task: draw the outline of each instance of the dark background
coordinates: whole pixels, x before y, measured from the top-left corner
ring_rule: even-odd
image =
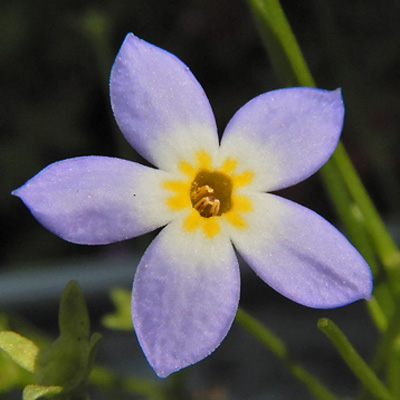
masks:
[[[111,308],[108,299],[108,290],[115,285],[130,287],[138,259],[153,235],[108,246],[78,246],[59,239],[40,226],[18,199],[9,194],[51,162],[74,156],[96,154],[139,160],[116,127],[110,108],[108,94],[108,76],[114,58],[126,34],[130,32],[175,54],[187,64],[203,86],[215,111],[220,132],[238,108],[256,95],[282,86],[271,67],[256,30],[247,3],[240,0],[201,1],[111,0],[95,1],[67,0],[11,0],[0,3],[0,274],[0,307],[12,313],[18,312],[53,334],[56,330],[57,300],[66,281],[75,278],[82,284],[94,323]],[[371,0],[306,0],[299,2],[284,0],[282,4],[319,87],[329,89],[342,87],[346,108],[345,125],[342,138],[356,167],[381,213],[398,240],[400,193],[399,189],[400,63],[400,3],[396,0],[377,1]],[[332,311],[306,309],[276,294],[244,266],[241,304],[264,321],[288,342],[291,349],[339,395],[353,394],[358,385],[316,326],[318,318],[326,316],[334,318],[368,358],[377,335],[368,321],[364,304],[360,303]],[[263,350],[256,341],[235,325],[217,352],[184,373],[188,380],[187,387],[194,399],[288,399],[294,394],[306,400],[309,396],[285,371],[269,352]],[[100,348],[99,358],[104,364],[114,365],[125,373],[135,372],[140,376],[154,376],[144,359],[133,334],[110,333],[100,326],[107,339]],[[282,194],[317,211],[341,228],[317,175],[296,187],[285,190]]]

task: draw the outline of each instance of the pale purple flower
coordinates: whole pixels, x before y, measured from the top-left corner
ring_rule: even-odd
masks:
[[[283,295],[303,305],[318,308],[332,308],[370,297],[372,282],[370,269],[360,255],[341,233],[313,211],[268,192],[288,187],[309,177],[327,161],[337,145],[343,124],[344,108],[340,90],[330,91],[311,88],[290,88],[265,93],[248,102],[233,117],[226,128],[220,144],[212,110],[203,89],[187,67],[172,54],[129,34],[120,49],[111,73],[111,102],[117,123],[128,141],[140,154],[159,169],[155,169],[122,159],[99,156],[78,157],[51,164],[13,193],[22,199],[41,224],[63,239],[80,244],[106,244],[127,239],[164,227],[146,251],[138,267],[133,285],[132,306],[133,323],[140,343],[150,363],[161,378],[208,356],[222,342],[234,319],[239,301],[239,269],[234,247],[261,279]]]

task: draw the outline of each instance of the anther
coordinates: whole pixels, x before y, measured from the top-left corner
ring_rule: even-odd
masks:
[[[231,198],[232,188],[232,183],[229,177],[221,172],[215,171],[200,170],[192,181],[190,189],[190,198],[193,208],[204,218],[208,218],[222,215],[230,210],[232,206]]]
[[[207,218],[218,215],[220,208],[220,202],[219,200],[215,198],[210,196],[206,196],[206,197],[201,198],[193,207],[199,212],[201,216]]]
[[[209,185],[206,185],[199,187],[195,184],[192,190],[192,198],[194,203],[196,203],[201,199],[210,195],[214,192],[214,188],[213,190]]]
[[[192,190],[192,199],[194,204],[193,207],[195,209],[199,212],[201,216],[207,218],[218,215],[220,208],[220,200],[213,195],[214,191],[209,185],[205,185],[200,187],[194,187]]]

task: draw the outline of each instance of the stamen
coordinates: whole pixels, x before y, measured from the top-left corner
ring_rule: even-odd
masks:
[[[218,215],[220,208],[220,200],[216,199],[214,199],[214,200],[211,204],[211,208],[210,212],[211,216],[213,216]]]
[[[224,213],[229,211],[232,205],[231,200],[232,185],[228,176],[218,171],[212,172],[205,170],[201,170],[196,176],[191,185],[190,192],[190,198],[194,209],[198,211],[201,217],[208,218],[216,216],[220,216]]]
[[[192,196],[193,202],[197,203],[200,199],[209,195],[213,193],[215,191],[208,185],[201,186],[200,189],[195,181],[192,190]]]
[[[216,198],[212,195],[215,191],[209,185],[205,185],[200,187],[199,188],[196,182],[192,190],[192,199],[194,204],[193,207],[199,212],[202,217],[209,218],[218,215],[220,208],[220,200]]]

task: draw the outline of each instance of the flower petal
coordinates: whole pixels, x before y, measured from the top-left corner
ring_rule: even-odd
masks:
[[[162,186],[161,181],[170,174],[132,162],[116,158],[96,156],[88,156],[69,159],[51,164],[18,189],[12,193],[21,198],[37,220],[52,232],[66,240],[81,244],[104,244],[128,239],[153,230],[168,223],[174,216],[166,205],[166,197],[170,194]]]
[[[129,34],[126,38],[117,56],[111,73],[110,84],[111,103],[116,120],[121,130],[131,145],[144,157],[156,166],[166,169],[174,168],[177,163],[176,157],[180,158],[197,147],[210,151],[215,151],[218,146],[218,138],[216,124],[211,107],[204,91],[187,66],[172,54]]]
[[[290,201],[271,194],[254,193],[250,196],[255,211],[246,215],[249,228],[243,231],[231,229],[231,237],[236,248],[246,261],[264,281],[285,296],[301,304],[316,308],[332,308],[347,304],[363,298],[369,299],[372,289],[372,278],[370,269],[362,257],[341,233],[319,215],[308,209]]]
[[[270,191],[290,186],[305,179],[314,173],[329,159],[337,144],[342,129],[344,114],[344,108],[340,90],[330,91],[312,88],[291,88],[273,91],[260,95],[243,106],[233,117],[226,128],[221,144],[222,157],[233,157],[238,159],[240,167],[244,170],[253,170],[255,174],[252,184],[253,188],[262,191]]]
[[[239,275],[238,262],[232,246],[228,238],[221,234],[209,240],[200,231],[188,233],[182,229],[183,221],[179,218],[163,229],[146,251],[139,265],[133,285],[132,312],[133,323],[140,343],[149,362],[160,377],[165,377],[176,371],[202,359],[214,351],[226,335],[232,323],[237,310],[239,295]]]

